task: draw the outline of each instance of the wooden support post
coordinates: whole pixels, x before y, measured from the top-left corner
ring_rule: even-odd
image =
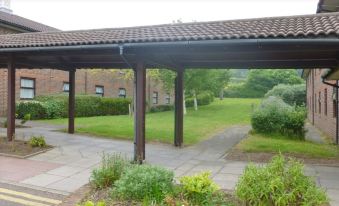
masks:
[[[69,109],[68,114],[69,118],[68,121],[68,133],[70,134],[74,134],[74,127],[75,109],[75,71],[76,71],[75,69],[71,69],[69,72]]]
[[[183,88],[184,80],[184,71],[182,70],[178,70],[177,72],[177,76],[175,80],[175,127],[174,136],[175,134],[174,141],[174,145],[178,147],[181,147],[183,143],[183,120],[184,114],[183,109],[184,105],[184,92]]]
[[[15,133],[15,61],[13,56],[11,55],[10,54],[8,61],[8,84],[7,111],[7,135],[8,141],[12,141],[14,139]]]
[[[134,160],[139,163],[141,164],[145,158],[145,116],[146,84],[146,69],[144,66],[143,62],[138,62],[136,68],[134,69],[135,75],[134,73],[135,83],[135,87],[134,108],[135,106],[134,112],[135,110],[134,117]]]

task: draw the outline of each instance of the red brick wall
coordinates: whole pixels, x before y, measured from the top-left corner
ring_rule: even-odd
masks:
[[[123,74],[109,70],[88,70],[80,69],[76,71],[76,85],[75,89],[77,94],[90,94],[94,95],[96,93],[95,89],[96,85],[100,86],[104,86],[104,97],[118,97],[119,93],[119,88],[125,88],[127,97],[133,97],[133,80],[126,79]],[[68,82],[68,72],[58,70],[44,69],[34,69],[30,70],[26,69],[18,69],[16,72],[16,101],[20,100],[20,79],[24,77],[34,79],[36,87],[35,92],[35,96],[50,94],[63,93],[63,86],[64,82]],[[158,100],[158,105],[165,104],[165,93],[162,88],[161,82],[156,82],[148,78],[147,83],[146,96],[151,107],[152,105],[152,95],[154,91],[157,91],[159,95]],[[6,115],[7,103],[7,69],[2,69],[0,72],[0,96],[2,97],[0,100],[0,115],[2,116]],[[173,103],[173,94],[171,98],[171,103]]]
[[[310,71],[307,77],[307,102],[308,120],[321,130],[327,135],[331,137],[335,140],[336,136],[336,119],[334,113],[336,104],[333,103],[333,87],[323,83],[321,76],[324,71],[323,69],[314,69]],[[327,91],[327,102],[325,99],[325,91]],[[328,81],[331,83],[335,84],[335,81]],[[325,112],[327,106],[327,115]],[[318,98],[320,93],[320,99]]]

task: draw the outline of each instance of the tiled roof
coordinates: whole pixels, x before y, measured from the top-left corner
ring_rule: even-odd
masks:
[[[21,28],[21,29],[33,32],[38,32],[55,31],[59,31],[58,29],[39,23],[22,17],[12,14],[6,12],[0,11],[0,22],[1,22],[5,24],[12,25],[10,26]]]
[[[189,23],[160,25],[137,27],[74,31],[30,33],[7,35],[0,36],[0,48],[44,47],[53,46],[87,45],[94,44],[110,44],[129,43],[152,42],[192,41],[199,40],[245,39],[263,39],[267,38],[274,39],[281,39],[286,38],[290,39],[305,38],[339,38],[339,13],[325,13],[319,14],[297,16],[264,18],[237,20]]]

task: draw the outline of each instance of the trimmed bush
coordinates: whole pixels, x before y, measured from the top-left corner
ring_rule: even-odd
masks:
[[[291,137],[300,139],[304,139],[304,135],[305,131],[304,127],[305,121],[305,110],[295,108],[287,104],[280,98],[271,96],[263,101],[259,107],[255,110],[251,117],[252,128],[256,131],[260,133],[267,133],[265,134],[274,133],[279,133]]]
[[[131,166],[130,162],[125,158],[124,158],[119,154],[115,154],[111,155],[103,154],[101,165],[101,167],[92,171],[91,178],[91,182],[94,187],[97,188],[101,189],[106,188],[112,186],[114,182],[120,178],[127,168]]]
[[[265,97],[274,96],[279,97],[285,102],[290,105],[303,106],[306,104],[306,86],[305,84],[291,85],[280,84],[274,87],[269,91],[265,94]]]
[[[47,114],[47,109],[44,103],[43,102],[35,101],[21,101],[16,104],[16,111],[18,115],[17,117],[21,119],[25,117],[26,114],[30,114],[32,120],[38,119],[42,119],[46,118]]]
[[[64,118],[68,116],[68,96],[64,94],[57,95],[52,95],[40,96],[36,97],[36,101],[25,101],[17,103],[17,108],[18,118],[23,118],[27,114],[31,114],[31,119],[47,119]],[[90,95],[76,95],[75,100],[75,113],[76,117],[85,117],[105,115],[119,115],[128,114],[128,105],[132,103],[130,99],[114,98],[104,98],[96,96]]]
[[[316,206],[328,203],[328,199],[324,190],[317,187],[313,179],[304,174],[304,165],[294,159],[287,160],[281,155],[279,155],[274,157],[266,166],[256,166],[252,164],[248,165],[245,170],[243,175],[240,178],[236,186],[236,196],[240,199],[247,205],[305,205]]]
[[[245,83],[241,83],[239,84],[232,84],[228,86],[227,87],[224,91],[224,97],[235,98],[259,98],[264,96],[264,93],[260,91],[255,90],[250,87],[248,87]]]
[[[101,113],[101,115],[121,115],[128,114],[129,112],[129,104],[131,104],[131,99],[123,98],[108,98],[104,97],[106,98],[102,98],[99,104],[99,110]]]
[[[174,105],[158,105],[156,106],[152,106],[150,110],[151,113],[161,112],[174,110]]]
[[[197,95],[197,102],[199,106],[206,105],[208,105],[214,101],[214,94],[210,92],[203,92]],[[192,97],[188,98],[186,98],[186,107],[193,107],[194,105],[194,98]]]
[[[121,198],[128,200],[134,200],[151,201],[149,202],[155,201],[158,203],[162,202],[165,196],[172,191],[173,185],[174,173],[166,169],[160,167],[147,165],[138,165],[131,168],[126,171],[126,172],[120,179],[116,181],[115,186],[117,187],[113,191],[112,195],[117,194]]]

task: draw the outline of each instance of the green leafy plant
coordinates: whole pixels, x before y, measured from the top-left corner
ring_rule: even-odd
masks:
[[[306,105],[306,85],[304,84],[290,85],[282,84],[280,84],[274,87],[265,94],[265,97],[274,96],[279,97],[285,102],[290,105],[302,106]]]
[[[174,105],[156,105],[158,106],[153,106],[150,108],[150,112],[152,113],[161,112],[174,110]]]
[[[87,201],[81,204],[77,204],[77,206],[106,206],[106,202],[104,201],[100,201],[96,203],[92,201]]]
[[[213,195],[215,195],[219,189],[219,187],[210,178],[211,173],[209,172],[204,172],[199,174],[191,176],[185,176],[179,179],[182,187],[182,190],[184,195],[189,201],[194,203],[195,204],[207,204],[211,202]]]
[[[267,134],[273,133],[277,133],[288,136],[294,138],[304,140],[305,128],[304,130],[305,118],[305,110],[301,109],[297,109],[287,104],[281,99],[278,97],[271,96],[268,98],[263,100],[261,104],[253,113],[251,117],[251,122],[253,129],[257,132]]]
[[[115,181],[118,180],[128,167],[132,167],[129,161],[124,157],[123,157],[119,154],[113,154],[109,155],[104,153],[102,158],[101,167],[92,171],[91,177],[91,181],[92,185],[96,188],[101,188],[99,189],[106,188],[112,186]]]
[[[271,206],[276,205],[305,205],[316,206],[329,202],[324,189],[318,188],[312,178],[305,175],[304,172],[304,165],[294,159],[290,159],[286,160],[281,154],[276,156],[265,166],[256,166],[252,164],[247,166],[236,187],[236,196],[248,205],[267,205]]]
[[[115,187],[116,187],[113,191],[112,195],[116,195],[121,198],[131,200],[140,200],[150,202],[155,202],[159,203],[162,202],[165,196],[173,190],[173,184],[174,174],[173,172],[161,167],[146,165],[138,165],[131,168],[126,171],[126,172],[119,180],[115,182]]]
[[[46,146],[45,137],[43,136],[32,136],[29,141],[29,145],[32,147],[44,147]]]
[[[31,114],[25,114],[23,118],[20,123],[21,123],[21,125],[25,124],[27,121],[31,120]]]
[[[202,92],[197,95],[197,101],[198,105],[208,105],[214,101],[214,94],[210,92],[206,91],[204,92]],[[186,98],[186,107],[193,107],[194,105],[194,98],[192,97],[188,97],[190,98]]]

